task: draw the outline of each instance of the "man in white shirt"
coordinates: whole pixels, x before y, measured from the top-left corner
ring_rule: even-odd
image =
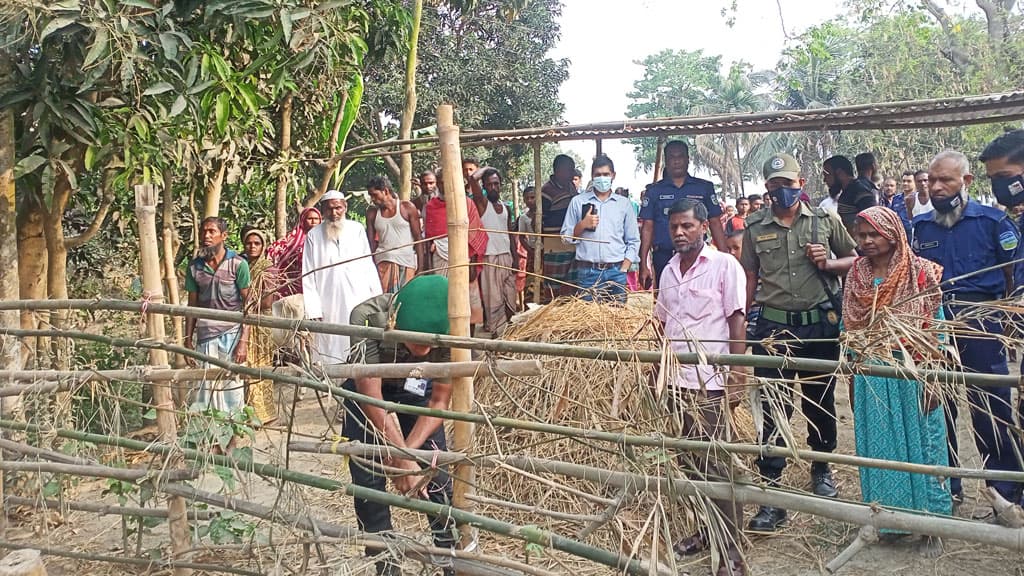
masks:
[[[365,229],[359,222],[346,219],[347,201],[340,192],[333,190],[326,193],[321,200],[320,209],[323,215],[323,222],[308,232],[303,251],[302,270],[303,295],[306,317],[312,320],[321,320],[338,324],[347,324],[353,308],[367,299],[382,293],[381,283],[372,259]],[[316,334],[314,340],[314,359],[325,365],[345,363],[349,356],[349,336]]]

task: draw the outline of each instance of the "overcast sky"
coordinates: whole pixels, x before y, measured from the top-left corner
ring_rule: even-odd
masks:
[[[634,62],[665,49],[704,50],[708,55],[722,54],[726,63],[743,59],[758,68],[775,68],[788,35],[793,36],[816,24],[842,13],[842,0],[780,0],[784,32],[776,2],[768,0],[737,0],[736,24],[730,29],[720,11],[730,0],[564,0],[564,8],[560,23],[562,36],[551,55],[570,60],[569,78],[561,87],[561,101],[566,105],[565,120],[572,124],[620,120],[624,118],[633,82],[643,77],[643,68]],[[635,197],[651,178],[649,174],[637,173],[632,148],[622,141],[605,140],[602,148],[616,164],[616,185],[629,188]],[[594,141],[564,142],[562,147],[572,149],[589,162],[595,153]]]

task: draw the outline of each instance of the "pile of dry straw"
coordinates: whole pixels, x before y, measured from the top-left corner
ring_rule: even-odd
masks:
[[[623,496],[617,488],[555,475],[527,475],[510,468],[494,470],[478,476],[479,512],[522,525],[533,525],[610,550],[623,552],[648,561],[654,554],[663,565],[673,565],[673,542],[694,532],[697,522],[716,524],[717,518],[707,512],[704,501],[671,495]],[[618,362],[544,356],[545,374],[534,378],[505,378],[478,383],[476,394],[479,409],[490,416],[501,416],[617,433],[675,436],[678,429],[663,400],[655,397],[651,381],[655,366],[624,359]],[[663,350],[652,316],[653,300],[649,294],[635,294],[623,308],[565,299],[517,318],[504,337],[508,340],[570,344],[613,349]],[[477,454],[527,455],[616,471],[677,477],[682,473],[672,452],[656,448],[632,448],[548,434],[477,426]],[[531,560],[561,573],[606,574],[612,570],[547,552],[545,558]],[[733,420],[740,423],[734,437],[743,442],[754,439],[749,413],[741,407]],[[517,551],[509,554],[522,558],[522,548]]]

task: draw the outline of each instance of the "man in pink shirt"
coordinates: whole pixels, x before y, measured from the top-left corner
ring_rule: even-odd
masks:
[[[708,228],[708,213],[703,203],[684,198],[669,208],[669,231],[676,252],[659,278],[659,294],[654,314],[663,327],[665,338],[671,340],[673,351],[678,353],[745,354],[745,312],[746,276],[739,262],[728,253],[715,251],[703,244]],[[688,438],[706,440],[727,440],[723,410],[738,403],[743,384],[743,374],[711,365],[674,365],[667,368],[669,406],[675,420],[681,422],[681,435]],[[739,548],[743,506],[732,500],[713,500],[726,524],[727,533],[710,539],[707,534],[712,525],[676,544],[676,551],[682,555],[697,554],[714,541],[713,562],[718,564],[716,576],[739,576],[747,573]],[[678,457],[686,469],[697,472],[702,480],[727,480],[731,475],[728,464],[707,453],[688,452]]]

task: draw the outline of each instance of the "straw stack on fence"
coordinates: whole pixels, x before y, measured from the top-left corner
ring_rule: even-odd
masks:
[[[646,560],[656,557],[663,565],[673,564],[671,549],[674,541],[693,532],[697,522],[715,522],[702,503],[667,494],[633,495],[587,481],[541,474],[531,476],[509,469],[497,469],[479,478],[476,500],[482,513],[520,524],[533,525],[584,540],[593,545],[631,553]],[[677,428],[662,399],[656,398],[652,383],[655,366],[624,359],[617,362],[567,358],[545,358],[545,372],[541,377],[488,380],[478,387],[478,408],[489,416],[520,418],[607,432],[650,435],[675,435]],[[503,337],[512,341],[575,343],[588,346],[629,347],[642,350],[662,350],[652,316],[653,300],[649,294],[633,295],[626,307],[603,306],[579,300],[563,300],[519,317]],[[681,472],[672,452],[658,449],[633,449],[533,432],[477,426],[477,454],[521,454],[625,472],[678,477]],[[563,570],[570,561],[576,574],[606,574],[609,569],[595,565],[582,565],[561,555],[556,566]],[[744,408],[737,411],[738,438],[749,442],[753,437],[752,421]]]

